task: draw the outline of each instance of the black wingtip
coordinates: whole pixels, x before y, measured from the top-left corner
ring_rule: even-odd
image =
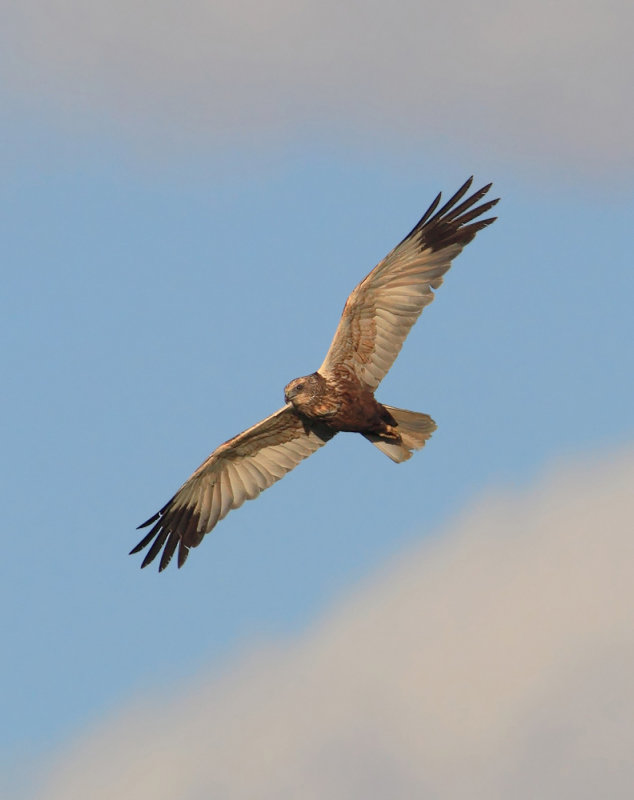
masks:
[[[185,563],[189,554],[190,548],[188,545],[184,544],[181,539],[178,554],[178,560],[177,562],[179,570]]]
[[[156,559],[162,549],[158,570],[160,572],[167,568],[178,547],[178,568],[182,567],[186,560],[191,546],[196,546],[202,538],[202,533],[196,537],[199,517],[195,510],[185,505],[174,507],[174,497],[155,514],[136,528],[140,529],[152,525],[151,529],[137,545],[129,552],[131,556],[149,547],[141,565],[142,570]],[[185,544],[183,538],[190,543]]]
[[[426,213],[409,235],[420,236],[420,246],[436,250],[455,244],[463,247],[474,238],[478,231],[494,222],[496,217],[481,219],[482,216],[499,202],[499,198],[481,202],[493,184],[490,182],[475,191],[471,191],[474,176],[470,176],[445,204],[438,208],[436,202],[432,205],[433,213]]]
[[[149,545],[153,539],[155,535],[155,530],[153,529],[150,533],[145,536],[129,553],[131,555],[139,552]]]
[[[137,526],[137,530],[144,528],[152,524],[157,521],[160,517],[164,515],[168,508],[172,503],[175,497],[172,497],[162,508],[151,517],[147,520],[141,524]]]
[[[439,207],[443,195],[440,191],[432,203],[409,233],[405,239],[415,236],[421,232],[425,226],[429,227],[438,222],[448,222],[462,218],[459,224],[464,228],[469,221],[485,212],[499,201],[499,198],[483,204],[467,214],[468,210],[480,201],[494,184],[490,182],[463,200],[471,188],[475,177],[471,175],[440,209]]]

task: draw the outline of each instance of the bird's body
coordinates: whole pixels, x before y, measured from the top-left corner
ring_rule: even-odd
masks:
[[[326,380],[319,372],[293,380],[285,389],[285,398],[298,414],[312,420],[325,422],[334,432],[385,432],[386,422],[395,423],[383,406],[375,400],[373,392],[359,382],[349,371],[344,369]]]
[[[430,303],[453,259],[480,229],[493,222],[495,218],[475,220],[497,203],[497,199],[476,205],[490,188],[489,184],[462,201],[471,185],[471,179],[437,212],[440,194],[408,236],[377,265],[349,296],[336,332],[323,364],[314,373],[292,380],[285,388],[285,406],[269,417],[218,447],[159,512],[139,527],[152,526],[151,530],[131,552],[135,553],[150,545],[142,566],[149,564],[163,548],[159,569],[164,570],[178,546],[178,566],[182,566],[188,554],[229,510],[256,496],[339,432],[359,432],[396,463],[406,460],[431,437],[436,426],[429,415],[395,408],[378,402],[373,394],[395,359],[407,334],[425,306]]]

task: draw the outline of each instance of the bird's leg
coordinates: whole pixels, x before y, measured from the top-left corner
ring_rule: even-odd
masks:
[[[387,439],[394,440],[400,442],[401,438],[400,434],[397,429],[397,427],[392,425],[386,424],[385,429],[381,431],[381,436]]]

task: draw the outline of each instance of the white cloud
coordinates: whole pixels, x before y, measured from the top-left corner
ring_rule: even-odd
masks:
[[[629,34],[634,24],[634,5],[623,0],[562,0],[556,3],[538,0],[530,4],[496,0],[419,3],[409,0],[386,3],[356,0],[311,2],[292,0],[190,0],[186,2],[131,2],[87,3],[76,0],[24,0],[4,9],[0,41],[6,86],[26,102],[45,103],[61,115],[106,117],[148,145],[171,139],[211,142],[211,146],[316,140],[335,136],[359,145],[398,140],[417,149],[453,141],[482,154],[503,154],[536,164],[561,160],[580,169],[632,168],[634,152],[634,112],[630,100],[634,71],[634,57]]]
[[[40,800],[67,800],[80,797],[149,800],[220,798],[228,800],[258,797],[262,800],[408,797],[482,799],[630,798],[634,777],[634,586],[633,575],[634,453],[616,459],[556,471],[530,492],[487,497],[443,536],[420,546],[366,584],[301,639],[239,658],[224,675],[201,679],[196,686],[170,688],[96,726],[64,754],[37,795]]]

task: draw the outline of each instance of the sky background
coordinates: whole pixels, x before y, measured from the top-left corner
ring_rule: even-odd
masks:
[[[634,747],[634,732],[623,714],[634,700],[630,532],[634,401],[631,231],[633,215],[634,132],[632,31],[634,12],[626,2],[497,3],[295,3],[34,2],[4,5],[0,37],[0,198],[3,457],[7,538],[0,573],[3,640],[0,789],[9,798],[118,797],[251,797],[335,797],[400,795],[455,796],[475,785],[480,798],[517,796],[528,775],[540,775],[539,797],[558,797],[599,785],[624,798],[634,779],[620,746]],[[380,401],[430,413],[440,427],[422,453],[396,466],[359,437],[341,435],[256,500],[228,516],[179,570],[139,570],[140,558],[125,555],[140,537],[133,528],[160,507],[216,445],[280,407],[284,384],[320,365],[349,291],[411,228],[439,190],[451,195],[470,173],[479,185],[493,180],[499,219],[462,252],[377,393]],[[522,676],[514,682],[495,681],[466,724],[459,712],[481,699],[481,679],[497,674]],[[128,755],[140,739],[145,746],[135,773]],[[519,629],[525,649],[502,646]],[[461,670],[445,669],[459,650]]]

